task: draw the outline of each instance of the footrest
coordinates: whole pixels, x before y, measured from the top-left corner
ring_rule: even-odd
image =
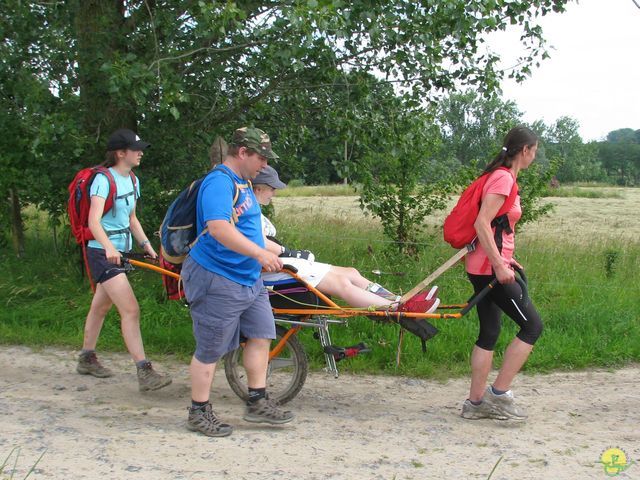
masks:
[[[366,344],[361,342],[359,344],[346,347],[342,347],[333,345],[325,346],[323,350],[325,354],[332,355],[336,362],[346,358],[350,358],[360,354],[367,353],[371,352],[371,350]]]

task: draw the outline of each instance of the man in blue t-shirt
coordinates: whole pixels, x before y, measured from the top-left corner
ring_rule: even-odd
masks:
[[[190,367],[192,390],[192,405],[189,411],[187,428],[211,436],[225,436],[232,433],[232,427],[222,422],[212,410],[209,399],[216,363],[224,354],[238,348],[241,335],[247,339],[243,354],[243,363],[247,374],[249,398],[243,418],[248,422],[279,424],[290,422],[294,414],[279,407],[266,396],[266,377],[271,339],[275,339],[275,324],[267,293],[260,277],[261,269],[270,272],[279,271],[283,266],[280,257],[265,249],[261,223],[261,210],[249,183],[267,164],[268,159],[277,160],[278,156],[272,151],[270,139],[266,133],[256,128],[245,127],[235,131],[222,166],[212,171],[201,184],[197,201],[197,229],[206,233],[199,237],[183,265],[181,275],[191,312],[196,348]]]

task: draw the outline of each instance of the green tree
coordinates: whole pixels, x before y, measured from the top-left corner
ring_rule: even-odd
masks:
[[[53,216],[63,208],[65,187],[77,166],[99,162],[107,135],[116,127],[129,126],[153,143],[140,169],[144,198],[160,198],[159,191],[179,188],[208,167],[207,154],[210,142],[219,134],[227,138],[236,126],[271,119],[271,124],[298,120],[296,109],[314,104],[319,86],[330,85],[327,96],[343,90],[345,73],[375,72],[381,81],[390,83],[411,109],[466,84],[485,92],[495,91],[505,73],[498,68],[498,55],[483,48],[484,36],[512,24],[521,25],[526,54],[511,76],[523,79],[538,60],[546,56],[545,43],[537,19],[551,11],[562,12],[569,0],[480,0],[476,2],[452,0],[422,4],[407,0],[354,2],[340,0],[219,2],[187,0],[72,0],[65,2],[3,1],[3,62],[21,70],[26,77],[23,85],[38,84],[38,89],[28,89],[19,103],[20,126],[33,134],[20,137],[42,177],[54,171],[49,159],[56,159],[55,169],[68,175],[50,175],[51,183],[41,190],[52,194],[46,205]],[[333,103],[328,110],[317,112],[317,117],[342,118],[333,150],[346,145],[347,154],[336,158],[336,168],[342,177],[351,175],[347,168],[365,153],[358,145],[360,126],[355,125],[358,111]],[[6,170],[5,185],[14,185],[18,205],[23,205],[31,189],[21,181],[25,171]],[[312,135],[299,137],[300,144],[282,141],[284,155],[304,152],[303,144],[334,130],[325,123]],[[38,135],[48,118],[54,123],[50,129],[69,146],[62,148]],[[165,205],[147,204],[142,221],[156,223]],[[296,90],[303,103],[283,105],[279,102]],[[294,132],[294,125],[279,126],[269,133],[280,143],[279,131]],[[13,148],[8,144],[0,155],[8,163]],[[375,123],[362,128],[375,131]],[[44,108],[38,117],[35,105]],[[48,102],[37,101],[40,96],[48,97]]]
[[[555,123],[548,127],[541,133],[545,146],[546,156],[559,159],[559,167],[556,175],[558,180],[562,182],[591,181],[603,180],[604,176],[604,171],[601,166],[596,145],[592,143],[585,144],[579,134],[579,122],[571,117],[564,116],[558,119]]]
[[[623,185],[636,185],[640,183],[640,130],[635,131],[630,128],[624,128],[609,132],[606,142],[600,142],[598,146],[599,150],[599,157],[609,177],[618,184]]]
[[[395,244],[400,253],[416,254],[418,235],[423,226],[424,219],[434,211],[443,209],[455,185],[452,181],[452,176],[438,179],[428,178],[429,161],[437,146],[438,132],[431,119],[427,114],[416,112],[404,112],[388,119],[384,137],[379,137],[379,143],[388,146],[385,150],[371,150],[362,163],[366,171],[361,196],[361,206],[368,212],[381,219],[384,232]]]
[[[78,132],[78,124],[74,115],[78,103],[68,80],[72,67],[65,40],[65,19],[60,10],[29,2],[4,2],[0,26],[1,41],[0,46],[0,128],[4,134],[0,140],[0,197],[9,200],[7,207],[3,201],[0,216],[4,223],[9,224],[12,235],[14,251],[20,256],[24,250],[24,236],[21,209],[27,202],[45,208],[55,216],[61,212],[65,180],[69,173],[64,170],[69,158],[77,157],[82,150],[84,139]]]
[[[473,91],[469,91],[464,93],[451,95],[437,105],[437,120],[442,132],[442,156],[451,157],[460,165],[469,165],[475,162],[485,163],[495,150],[497,145],[512,126],[519,123],[522,115],[513,101],[505,101],[496,94],[486,97]]]

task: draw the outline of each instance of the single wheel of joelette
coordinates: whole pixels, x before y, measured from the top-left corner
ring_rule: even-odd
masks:
[[[292,400],[299,392],[305,383],[308,371],[308,360],[303,347],[296,335],[291,335],[287,340],[280,354],[269,362],[267,373],[267,391],[270,398],[281,404]],[[225,355],[224,360],[225,374],[229,384],[234,393],[244,400],[248,400],[247,375],[242,363],[243,346]],[[273,349],[286,334],[288,329],[276,324],[276,339],[272,341],[271,348]]]

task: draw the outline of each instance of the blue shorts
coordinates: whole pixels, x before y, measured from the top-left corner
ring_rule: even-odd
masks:
[[[252,287],[241,285],[221,275],[208,271],[191,258],[187,257],[181,271],[186,297],[189,303],[193,324],[193,331],[196,343],[195,358],[199,361],[206,364],[214,363],[225,354],[239,347],[240,337],[275,339],[275,323],[267,292],[260,277]]]

